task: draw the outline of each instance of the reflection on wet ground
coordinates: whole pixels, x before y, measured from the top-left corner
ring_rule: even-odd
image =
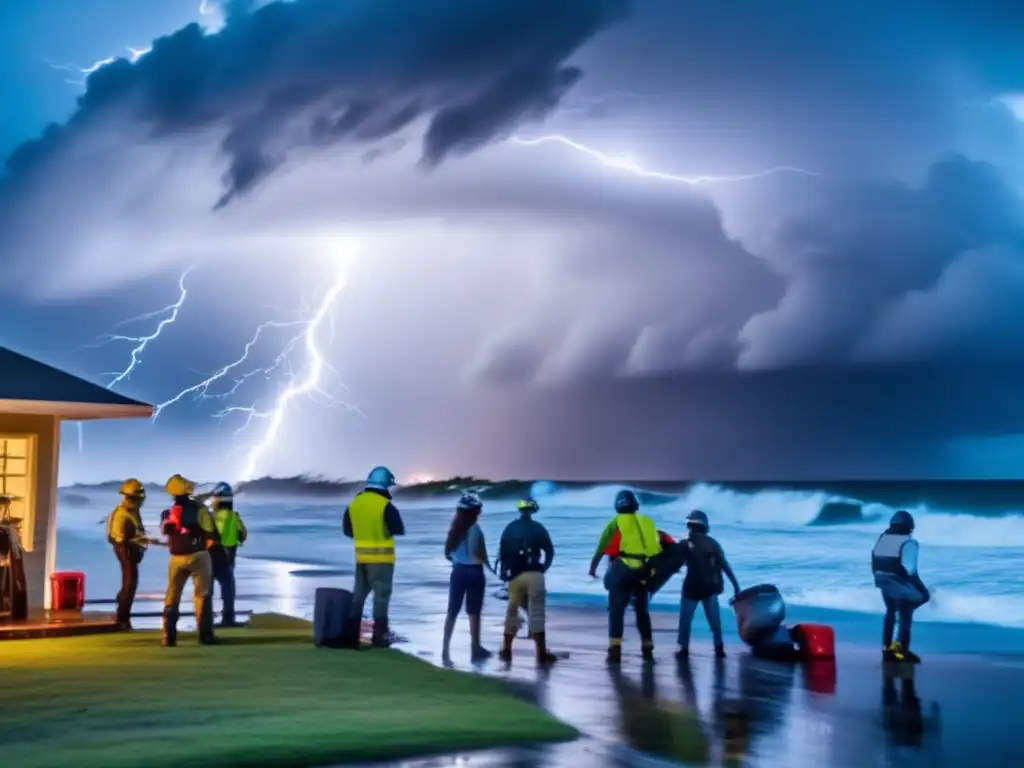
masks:
[[[1017,721],[1023,711],[1024,663],[1020,657],[928,656],[920,667],[882,666],[877,650],[839,645],[839,662],[797,666],[754,659],[734,645],[723,663],[712,658],[710,648],[696,643],[688,664],[678,664],[672,656],[673,615],[654,615],[658,663],[646,667],[639,658],[639,641],[628,627],[622,669],[610,671],[604,663],[606,615],[599,611],[560,609],[550,611],[547,632],[552,649],[572,654],[549,670],[537,669],[530,641],[518,639],[511,666],[492,659],[476,667],[469,664],[468,630],[462,617],[451,653],[457,667],[505,679],[519,695],[530,698],[585,734],[575,743],[409,760],[391,764],[411,768],[458,765],[473,768],[495,766],[586,767],[680,765],[870,768],[905,766],[992,768],[1024,765],[1024,749],[1017,738]],[[349,577],[293,578],[288,564],[239,562],[240,594],[251,596],[239,606],[309,617],[316,586],[348,586]],[[409,640],[400,649],[439,664],[443,601],[438,600],[437,589],[418,585],[395,594],[392,625]],[[500,641],[505,603],[491,599],[484,604],[484,639],[495,647]]]

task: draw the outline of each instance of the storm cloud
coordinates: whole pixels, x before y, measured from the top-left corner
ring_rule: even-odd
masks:
[[[361,256],[336,311],[329,350],[366,422],[312,408],[294,416],[286,439],[266,457],[272,471],[338,471],[371,455],[391,455],[415,470],[623,477],[934,474],[955,471],[949,444],[1024,432],[1016,393],[1024,383],[1024,211],[1020,198],[1024,125],[1015,112],[1024,79],[1012,62],[1021,45],[1018,12],[990,2],[939,8],[933,3],[778,4],[658,1],[639,3],[543,0],[420,3],[297,1],[230,5],[216,35],[192,25],[158,40],[138,63],[118,62],[95,71],[72,117],[12,154],[0,214],[5,236],[3,285],[15,300],[59,302],[95,313],[80,327],[82,337],[174,300],[179,270],[198,263],[186,311],[124,391],[157,402],[236,355],[271,308],[311,303],[334,277],[333,254],[354,243]],[[559,134],[619,160],[604,162],[563,142],[503,141]],[[191,430],[211,410],[201,403],[174,411]],[[273,398],[276,385],[266,384],[241,404]],[[757,174],[780,165],[813,172]]]
[[[51,125],[40,139],[20,145],[7,160],[8,173],[17,177],[46,162],[79,132],[112,114],[146,125],[155,137],[180,134],[216,126],[227,130],[221,147],[231,159],[219,207],[258,184],[297,146],[348,141],[367,143],[391,136],[421,116],[428,119],[423,158],[434,166],[452,152],[466,151],[508,133],[523,121],[544,118],[582,74],[578,68],[564,65],[567,57],[600,30],[622,17],[628,0],[500,0],[484,3],[467,0],[435,0],[429,3],[294,0],[263,5],[231,3],[224,28],[209,35],[196,23],[153,42],[151,51],[135,63],[122,58],[90,74],[74,115],[63,125]]]

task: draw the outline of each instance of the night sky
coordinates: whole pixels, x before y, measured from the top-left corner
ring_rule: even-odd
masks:
[[[781,479],[883,477],[1021,477],[1024,452],[1024,5],[988,0],[837,3],[747,0],[301,0],[270,3],[181,0],[20,0],[0,5],[0,259],[0,343],[162,408],[156,421],[113,422],[65,428],[62,482],[180,473],[204,479],[307,472],[351,478],[385,462],[402,478],[472,473],[491,477]]]

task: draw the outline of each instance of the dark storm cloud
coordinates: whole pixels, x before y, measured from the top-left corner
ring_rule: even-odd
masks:
[[[165,135],[221,125],[229,131],[222,147],[231,161],[220,206],[256,185],[298,145],[346,140],[369,141],[391,135],[422,115],[430,118],[424,146],[424,159],[434,165],[454,151],[466,152],[515,128],[520,121],[545,117],[582,73],[564,62],[579,46],[623,15],[629,0],[433,0],[424,3],[393,0],[296,0],[268,4],[250,11],[253,3],[229,3],[226,26],[218,34],[206,35],[196,23],[155,41],[151,52],[134,64],[122,59],[92,73],[73,117],[64,126],[51,126],[40,139],[22,145],[11,154],[6,165],[10,174],[22,175],[50,157],[77,132],[116,109],[128,107],[133,118],[150,126],[155,135]]]
[[[835,195],[815,214],[793,218],[782,225],[766,253],[789,285],[777,308],[752,318],[740,336],[745,348],[738,362],[745,367],[784,367],[789,365],[914,360],[944,360],[956,365],[968,358],[1019,357],[1024,350],[1017,330],[1021,317],[1019,295],[1024,289],[1024,213],[1019,195],[995,166],[955,156],[932,165],[922,186],[870,185]],[[990,290],[993,276],[1005,290]]]

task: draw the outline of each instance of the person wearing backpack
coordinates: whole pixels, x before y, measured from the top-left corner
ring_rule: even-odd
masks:
[[[682,660],[688,658],[691,627],[697,606],[701,604],[713,635],[716,659],[725,657],[718,597],[724,590],[723,573],[729,578],[735,594],[740,591],[740,586],[718,542],[708,535],[709,527],[708,517],[703,511],[694,510],[687,517],[688,538],[684,544],[688,549],[686,571],[682,591],[676,658]]]

